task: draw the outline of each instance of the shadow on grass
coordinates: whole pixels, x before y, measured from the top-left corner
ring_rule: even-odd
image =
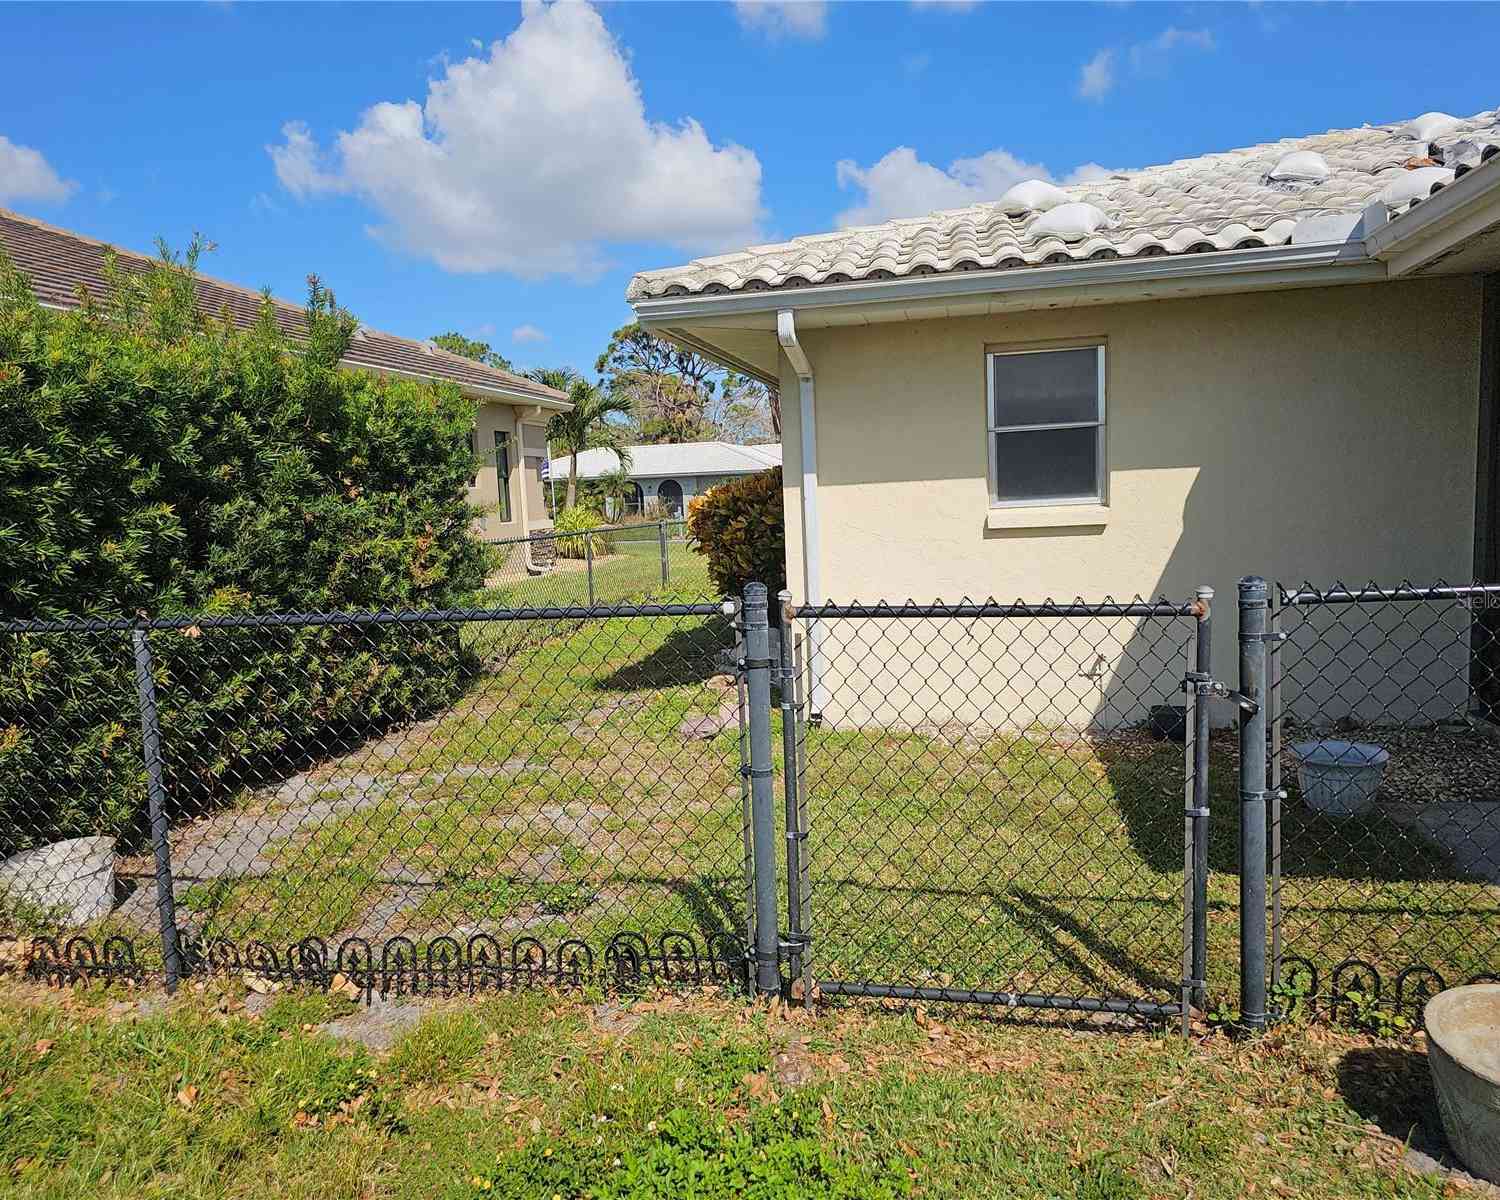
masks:
[[[736,644],[730,620],[724,617],[710,617],[674,629],[657,648],[642,658],[624,664],[597,682],[598,689],[610,691],[632,691],[698,684],[725,670],[724,655]]]
[[[1376,1046],[1350,1050],[1339,1061],[1336,1068],[1339,1090],[1346,1102],[1366,1120],[1375,1124],[1386,1134],[1404,1141],[1409,1140],[1442,1143],[1441,1125],[1436,1110],[1436,1100],[1425,1054],[1404,1048]]]
[[[1180,933],[1180,916],[1176,908],[1132,897],[1127,911],[1153,910],[1151,929],[1123,928],[1116,934],[1084,922],[1052,898],[1018,890],[1013,897],[1023,910],[1015,910],[1016,919],[1057,962],[1067,967],[1081,983],[1102,995],[1110,986],[1085,959],[1057,935],[1064,934],[1087,948],[1092,957],[1112,968],[1121,977],[1131,979],[1145,995],[1172,996],[1180,984],[1134,958],[1129,943],[1141,934],[1161,945]],[[1112,905],[1120,899],[1110,895],[1099,899]]]
[[[1300,800],[1294,781],[1288,781],[1289,796],[1281,803],[1282,878],[1324,878],[1349,881],[1396,882],[1472,881],[1448,856],[1380,813],[1358,817],[1332,818],[1309,810]],[[1182,748],[1165,742],[1143,754],[1139,744],[1115,745],[1103,742],[1098,748],[1134,851],[1155,870],[1169,872],[1182,870],[1184,841]],[[1238,833],[1237,756],[1216,740],[1210,755],[1209,869],[1212,873],[1239,876]]]

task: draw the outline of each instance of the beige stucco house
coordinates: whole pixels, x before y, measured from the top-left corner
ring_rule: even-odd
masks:
[[[789,580],[798,600],[1189,596],[1203,583],[1229,597],[1247,572],[1285,581],[1500,580],[1497,388],[1500,354],[1500,110],[1462,119],[1440,114],[1227,151],[1066,187],[1030,180],[988,204],[795,240],[636,275],[628,297],[644,325],[783,389],[784,435]]]
[[[484,511],[478,522],[485,538],[518,537],[551,526],[542,492],[541,478],[546,457],[545,425],[552,413],[571,408],[564,393],[513,373],[449,353],[435,346],[361,326],[343,363],[350,369],[455,383],[479,405],[473,444],[479,462],[470,489],[470,500]],[[76,307],[82,289],[98,297],[108,293],[105,270],[106,243],[0,208],[0,246],[29,280],[41,303],[57,307]],[[217,313],[227,311],[236,322],[249,325],[259,317],[261,294],[234,284],[200,275],[196,283],[204,309]],[[306,325],[303,307],[277,300],[277,321],[294,336]],[[149,270],[152,259],[117,249],[117,262],[126,270]]]

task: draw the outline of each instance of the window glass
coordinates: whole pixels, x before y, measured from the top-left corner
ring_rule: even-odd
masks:
[[[1098,427],[1080,428],[998,433],[993,435],[996,487],[995,499],[1000,503],[1098,497]]]
[[[510,480],[510,433],[497,430],[494,435],[497,478],[497,488],[499,501],[498,510],[499,521],[508,523],[512,520],[509,484]]]
[[[1047,425],[1098,421],[1100,417],[1098,387],[1098,352],[1094,347],[1056,351],[993,355],[991,359],[993,404],[992,427]]]

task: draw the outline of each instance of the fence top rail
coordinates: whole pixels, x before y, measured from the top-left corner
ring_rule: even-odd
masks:
[[[289,612],[219,616],[194,615],[156,618],[80,618],[0,620],[0,634],[30,634],[84,632],[232,629],[259,629],[293,627],[432,625],[468,622],[494,622],[680,616],[725,615],[725,601],[696,603],[618,604],[516,608],[466,608],[423,610],[387,610],[331,612]]]
[[[1198,617],[1206,612],[1198,600],[1181,603],[1165,600],[1148,601],[1138,598],[1122,603],[1107,598],[1099,602],[1087,602],[1080,599],[1069,602],[1045,601],[1038,603],[1013,602],[1003,603],[997,601],[921,604],[911,601],[901,603],[845,604],[828,603],[792,606],[792,616],[804,619],[839,618],[1002,618],[1044,617],[1082,618],[1105,617]]]
[[[620,525],[602,525],[583,530],[559,531],[555,529],[538,530],[529,534],[495,538],[482,537],[478,539],[488,545],[516,544],[564,538],[580,538],[587,534],[591,535],[638,531],[654,533],[659,526],[676,527],[686,527],[686,518],[665,518],[657,521],[649,521]]]
[[[1356,589],[1339,583],[1328,589],[1321,589],[1306,583],[1292,590],[1278,583],[1279,604],[1284,607],[1294,606],[1341,605],[1377,602],[1419,602],[1437,600],[1461,601],[1478,599],[1500,604],[1500,584],[1449,585],[1442,583],[1426,587],[1404,582],[1393,588],[1384,588],[1372,583]]]

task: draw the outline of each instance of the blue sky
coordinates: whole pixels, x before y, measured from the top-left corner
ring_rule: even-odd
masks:
[[[138,250],[162,235],[179,248],[199,229],[219,245],[205,271],[296,300],[313,270],[369,325],[419,338],[451,327],[488,340],[520,365],[569,363],[589,369],[612,329],[630,317],[622,296],[631,272],[713,251],[994,196],[1016,178],[1141,165],[1283,137],[1442,110],[1462,117],[1500,104],[1491,54],[1500,36],[1500,6],[924,3],[736,4],[701,2],[526,9],[514,4],[0,5],[0,204]]]

